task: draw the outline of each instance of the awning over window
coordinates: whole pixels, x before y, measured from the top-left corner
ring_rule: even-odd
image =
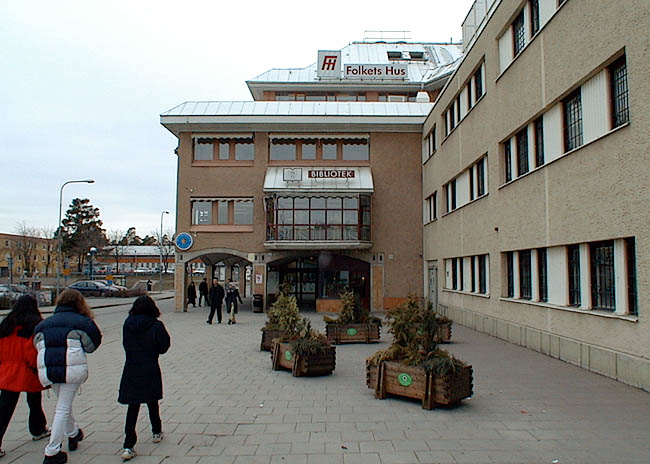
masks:
[[[220,140],[253,140],[253,133],[196,133],[192,135],[192,139],[199,143],[214,143]]]
[[[294,134],[280,133],[272,133],[270,136],[271,141],[282,140],[320,140],[369,140],[369,134],[365,133],[359,134],[346,133],[338,134],[302,134],[298,133]]]
[[[271,167],[267,168],[264,185],[264,192],[277,192],[303,194],[316,193],[371,193],[375,190],[370,167],[328,167],[314,166],[312,167]]]

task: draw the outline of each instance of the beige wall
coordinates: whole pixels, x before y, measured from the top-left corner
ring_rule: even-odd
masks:
[[[439,219],[424,228],[425,260],[438,260],[440,268],[439,282],[444,285],[443,258],[490,253],[490,299],[440,290],[439,303],[454,309],[454,314],[465,318],[472,314],[577,342],[582,346],[608,350],[619,355],[628,355],[645,370],[639,381],[612,372],[602,372],[625,382],[650,389],[650,230],[650,216],[647,205],[650,189],[647,179],[650,172],[650,114],[645,107],[650,99],[650,82],[647,78],[650,59],[647,38],[650,16],[638,14],[649,9],[646,0],[626,0],[594,3],[587,0],[569,0],[499,77],[498,37],[512,20],[521,2],[517,0],[504,0],[500,5],[435,106],[424,127],[425,135],[436,122],[439,140],[443,140],[441,115],[484,55],[486,64],[486,95],[441,145],[423,169],[423,191],[425,196],[438,189]],[[636,260],[639,319],[611,318],[536,305],[499,300],[505,287],[501,253],[508,250],[517,250],[628,237],[636,237]],[[559,101],[571,90],[587,81],[625,47],[630,100],[630,124],[615,131],[501,188],[504,167],[499,144]],[[447,215],[441,186],[487,151],[488,155],[488,195]]]
[[[372,259],[378,253],[384,253],[382,298],[392,304],[403,299],[410,293],[421,295],[423,290],[422,281],[422,226],[420,133],[370,133],[370,162],[375,190],[372,196],[372,249],[340,252],[373,264],[379,264]],[[254,198],[254,225],[251,232],[196,232],[191,252],[220,248],[255,254],[265,253],[265,263],[286,255],[287,251],[274,253],[264,248],[265,224],[262,187],[268,164],[268,131],[255,130],[255,160],[253,165],[231,166],[219,165],[209,166],[192,166],[192,139],[190,133],[182,133],[180,137],[178,176],[177,233],[191,230],[191,197],[249,196]],[[372,290],[373,308],[382,309],[385,301],[374,301],[378,295]],[[310,162],[271,162],[275,165],[310,165]],[[350,162],[332,161],[317,164],[335,166],[355,164]],[[314,129],[319,133],[328,132],[327,127]],[[291,126],[287,126],[286,132],[296,131]],[[220,132],[211,127],[209,133]],[[367,161],[357,165],[368,165]],[[225,126],[222,132],[229,132]]]

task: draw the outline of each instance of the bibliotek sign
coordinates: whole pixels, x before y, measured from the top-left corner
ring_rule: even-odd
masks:
[[[320,178],[325,179],[338,178],[347,179],[351,178],[355,178],[355,171],[350,169],[313,169],[308,171],[308,178]]]

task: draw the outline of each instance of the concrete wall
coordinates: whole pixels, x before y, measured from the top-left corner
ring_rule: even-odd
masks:
[[[445,258],[490,253],[490,299],[443,290],[444,279],[440,278],[439,303],[448,307],[453,320],[528,347],[529,337],[531,347],[633,385],[650,389],[650,217],[648,210],[650,162],[650,115],[645,108],[650,97],[650,82],[647,78],[647,64],[650,59],[647,38],[650,17],[646,0],[626,0],[594,3],[587,0],[569,0],[551,16],[545,11],[548,21],[515,59],[505,66],[500,56],[498,39],[507,29],[521,6],[520,0],[503,0],[441,95],[423,128],[426,135],[435,122],[439,129],[439,150],[423,167],[423,192],[442,194],[442,186],[481,156],[488,152],[488,195],[436,220],[424,228],[425,260],[442,262]],[[505,299],[505,251],[551,247],[548,257],[549,289],[555,301],[566,301],[567,284],[557,272],[566,272],[566,258],[561,255],[564,245],[636,237],[636,276],[639,316],[620,317],[616,314],[598,314],[562,306]],[[547,157],[545,165],[505,185],[502,143],[540,115],[544,114],[546,153],[562,152],[556,159]],[[630,103],[630,124],[611,131],[593,117],[604,103],[593,95],[604,86],[602,70],[624,50],[626,54]],[[443,114],[479,62],[486,59],[486,94],[447,138],[442,138]],[[562,147],[562,122],[561,99],[578,86],[583,86],[583,97],[593,108],[583,106],[585,145],[565,155]]]

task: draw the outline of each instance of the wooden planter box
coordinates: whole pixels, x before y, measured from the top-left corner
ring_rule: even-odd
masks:
[[[346,324],[326,323],[326,334],[329,341],[334,344],[361,342],[366,343],[377,342],[380,338],[380,325],[375,323],[356,323]]]
[[[436,343],[446,343],[450,342],[451,337],[452,333],[452,322],[443,323],[438,325],[435,340]]]
[[[403,365],[397,362],[382,361],[378,367],[367,364],[366,370],[367,372],[366,381],[368,388],[374,389],[376,398],[385,399],[389,394],[422,400],[422,409],[429,410],[442,405],[447,406],[457,405],[464,399],[470,397],[473,393],[473,372],[472,367],[468,366],[455,375],[439,377],[426,372],[423,368]]]
[[[335,368],[335,347],[331,346],[322,354],[303,356],[298,356],[291,352],[291,344],[274,342],[272,352],[273,370],[287,369],[291,370],[293,377],[306,376],[319,376],[331,374]]]
[[[272,342],[274,338],[278,338],[282,336],[284,332],[283,330],[275,329],[270,329],[262,328],[262,336],[260,348],[261,351],[271,351],[272,347]]]

